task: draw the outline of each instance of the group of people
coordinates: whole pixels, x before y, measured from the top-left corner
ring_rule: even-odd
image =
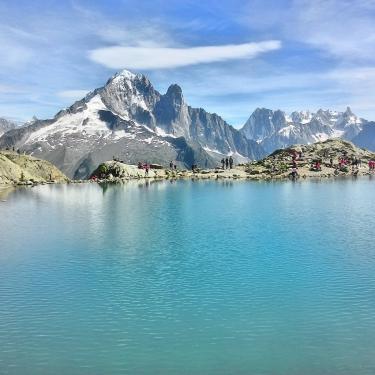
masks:
[[[144,169],[145,171],[145,176],[148,176],[149,172],[149,171],[151,167],[149,163],[146,163],[138,162],[138,169]]]
[[[311,170],[314,171],[321,171],[322,169],[321,164],[321,160],[316,160],[312,163]]]
[[[176,170],[177,169],[177,165],[172,161],[171,160],[169,166],[171,170]]]
[[[234,161],[231,155],[228,159],[228,156],[227,158],[223,158],[221,161],[222,169],[229,169],[227,168],[232,169],[233,167]]]
[[[191,168],[192,172],[193,172],[197,171],[198,167],[198,165],[196,164],[192,164]]]

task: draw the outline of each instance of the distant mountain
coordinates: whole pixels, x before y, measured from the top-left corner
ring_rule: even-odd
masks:
[[[0,136],[6,132],[12,129],[13,129],[19,125],[18,123],[8,120],[4,118],[0,118]]]
[[[358,146],[375,152],[375,122],[369,122],[365,124],[364,124],[362,129],[359,134],[356,135],[352,140],[352,142]]]
[[[171,85],[164,96],[155,90],[151,83],[144,75],[131,73],[125,70],[109,79],[105,86],[95,90],[68,108],[61,111],[51,120],[34,120],[25,127],[9,131],[0,138],[0,147],[15,147],[33,155],[51,161],[70,177],[79,178],[86,177],[102,162],[110,159],[114,156],[129,164],[141,161],[148,161],[166,165],[173,159],[181,166],[190,167],[192,163],[207,167],[215,166],[222,157],[232,155],[237,162],[260,158],[265,155],[263,148],[256,142],[245,137],[242,133],[226,123],[220,116],[206,112],[203,108],[191,108],[184,100],[181,88],[177,85]]]
[[[257,108],[252,114],[240,131],[244,134],[246,138],[254,140],[264,148],[267,153],[270,153],[277,149],[284,148],[294,144],[309,144],[325,140],[331,138],[341,138],[347,140],[351,140],[357,136],[361,131],[363,126],[367,121],[356,116],[348,106],[345,112],[339,112],[319,109],[315,114],[308,111],[304,112],[294,112],[289,115],[279,109],[275,111],[263,108]]]

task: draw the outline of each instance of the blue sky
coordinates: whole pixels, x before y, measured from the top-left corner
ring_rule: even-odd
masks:
[[[0,4],[0,44],[2,52],[0,62],[0,116],[17,119],[28,119],[35,115],[39,118],[51,117],[62,108],[71,104],[92,89],[102,86],[111,75],[124,68],[146,74],[157,89],[163,93],[171,83],[177,83],[182,87],[185,98],[189,104],[217,113],[234,126],[241,126],[257,106],[288,111],[324,108],[343,110],[349,105],[356,114],[375,120],[375,0],[229,0],[217,1],[178,0],[102,0],[3,0]]]

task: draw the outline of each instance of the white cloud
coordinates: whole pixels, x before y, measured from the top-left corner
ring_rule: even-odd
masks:
[[[57,93],[58,96],[65,99],[73,100],[77,100],[81,99],[86,96],[89,91],[90,90],[65,90]]]
[[[240,24],[245,25],[250,29],[270,35],[276,35],[284,40],[292,40],[307,44],[323,51],[333,56],[350,61],[374,60],[375,50],[375,31],[374,24],[375,0],[294,0],[286,1],[272,0],[268,1],[260,0],[247,0],[242,9],[238,9],[237,19]]]
[[[334,55],[344,57],[351,60],[356,60],[366,58],[373,58],[375,39],[375,34],[373,14],[375,10],[375,1],[370,0],[314,0],[313,2],[309,0],[298,0],[293,7],[297,29],[293,31],[299,39],[313,45],[324,49]]]
[[[260,54],[281,48],[281,42],[276,40],[271,40],[255,43],[249,43],[233,45],[210,46],[183,48],[153,47],[142,47],[114,46],[95,49],[89,52],[90,59],[107,67],[114,69],[121,69],[125,68],[132,69],[162,69],[179,67],[198,64],[248,58],[246,59],[254,58]]]

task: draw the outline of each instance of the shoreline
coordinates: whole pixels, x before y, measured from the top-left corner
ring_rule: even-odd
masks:
[[[115,159],[103,162],[102,161],[86,180],[76,180],[68,178],[50,162],[25,155],[21,155],[10,151],[0,152],[0,187],[25,186],[34,186],[46,184],[74,184],[95,182],[100,183],[121,183],[132,180],[231,180],[270,181],[320,179],[354,178],[375,175],[375,153],[357,147],[347,141],[336,139],[331,139],[326,141],[307,145],[297,145],[275,151],[264,159],[236,165],[230,168],[231,164],[222,159],[222,165],[214,168],[199,168],[193,165],[193,169],[177,169],[171,161],[172,167],[167,168],[162,165],[145,163],[131,164]]]
[[[375,173],[371,173],[367,168],[362,168],[357,174],[341,172],[337,174],[325,170],[318,172],[313,172],[293,177],[288,172],[281,174],[254,174],[247,172],[241,167],[234,167],[236,168],[226,170],[218,169],[205,169],[198,172],[183,170],[171,171],[167,169],[158,169],[156,174],[154,170],[150,170],[149,175],[145,175],[144,171],[140,170],[138,175],[132,175],[120,177],[109,176],[101,178],[94,179],[59,181],[31,181],[8,183],[4,183],[0,184],[0,190],[4,190],[12,188],[23,187],[33,187],[43,185],[61,185],[78,184],[97,183],[99,184],[110,183],[114,184],[119,183],[124,183],[130,181],[161,181],[194,180],[203,180],[220,181],[225,180],[238,181],[236,180],[245,181],[296,181],[321,180],[330,179],[332,180],[365,177],[375,177]]]

